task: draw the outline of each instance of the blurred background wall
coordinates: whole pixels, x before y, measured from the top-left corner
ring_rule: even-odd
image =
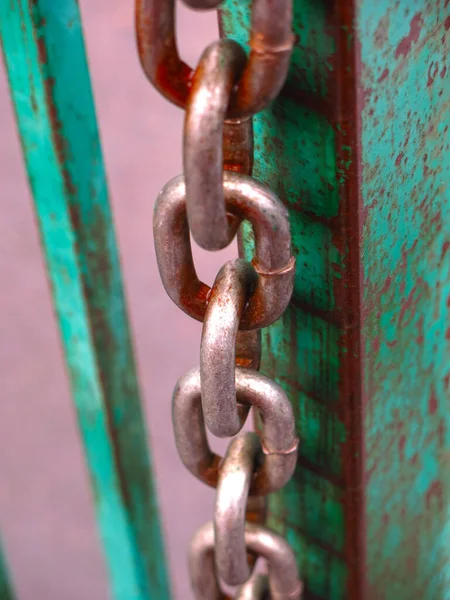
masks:
[[[0,524],[19,600],[105,600],[109,597],[106,573],[96,529],[87,475],[68,384],[29,192],[3,68],[0,73],[0,276],[0,380],[1,402],[0,435]],[[181,171],[182,112],[161,98],[149,84],[140,69],[135,48],[133,0],[80,0],[82,15],[120,251],[146,415],[149,428],[175,598],[191,600],[185,561],[187,543],[197,527],[212,516],[214,493],[195,480],[179,462],[174,443],[170,415],[171,392],[178,377],[198,362],[201,326],[180,312],[165,295],[156,269],[152,236],[152,214],[154,199],[162,184]],[[217,37],[216,13],[194,13],[180,7],[178,15],[181,52],[186,61],[194,65],[206,44]],[[198,269],[206,281],[212,281],[220,265],[236,253],[233,248],[214,254],[196,252]]]

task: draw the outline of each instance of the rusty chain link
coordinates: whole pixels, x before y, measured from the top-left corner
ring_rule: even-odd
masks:
[[[298,440],[296,436],[292,407],[283,389],[271,379],[251,369],[236,367],[236,392],[239,421],[243,424],[247,416],[249,408],[253,406],[259,410],[264,422],[261,438],[258,435],[258,465],[253,473],[250,494],[260,496],[276,491],[284,486],[292,476],[296,464]],[[200,373],[198,366],[182,376],[175,387],[172,400],[172,412],[176,443],[180,457],[184,465],[198,478],[207,484],[216,487],[218,482],[220,466],[224,461],[211,451],[207,439],[203,409],[201,403],[201,390]]]
[[[292,30],[292,0],[254,0],[250,41],[250,54],[237,81],[237,86],[231,98],[227,111],[227,118],[240,118],[253,115],[266,107],[278,94],[286,78],[294,41]],[[168,100],[181,107],[185,108],[188,101],[194,73],[179,57],[175,32],[175,0],[136,0],[136,27],[138,51],[142,66],[149,80]]]
[[[240,320],[239,329],[252,329],[265,327],[276,321],[284,311],[289,303],[293,288],[295,261],[291,254],[291,241],[287,209],[267,187],[248,176],[239,173],[225,172],[223,176],[223,190],[228,210],[242,220],[247,220],[252,224],[255,238],[255,255],[252,261],[253,267],[258,276],[257,283]],[[193,261],[186,210],[186,194],[184,176],[177,176],[164,186],[156,201],[153,227],[157,262],[163,284],[170,298],[187,314],[200,321],[204,320],[211,291],[210,287],[198,279]]]
[[[194,75],[184,125],[184,165],[186,192],[186,203],[189,226],[193,237],[199,246],[208,250],[217,250],[226,247],[234,236],[240,221],[235,217],[229,220],[223,189],[223,132],[225,116],[237,75],[245,62],[245,54],[241,46],[232,40],[225,39],[213,43],[204,51]]]
[[[199,366],[181,377],[175,387],[172,400],[172,415],[177,449],[182,461],[192,474],[208,485],[217,488],[214,521],[203,526],[193,538],[188,556],[192,588],[198,600],[226,600],[218,582],[238,586],[234,600],[300,600],[302,588],[293,551],[282,537],[261,525],[263,518],[261,498],[285,486],[296,467],[298,441],[292,407],[282,387],[260,373],[261,330],[281,317],[293,292],[295,261],[292,255],[288,212],[278,198],[266,187],[251,177],[253,142],[252,116],[275,99],[285,80],[293,44],[292,22],[292,0],[253,0],[249,58],[235,41],[223,39],[210,44],[202,55],[195,72],[179,58],[176,41],[174,0],[136,0],[136,26],[139,57],[147,77],[168,100],[186,109],[183,150],[184,176],[177,176],[164,186],[156,200],[153,225],[156,256],[161,279],[169,296],[184,312],[203,323]],[[212,288],[198,279],[192,255],[190,236],[205,250],[223,249],[232,241],[244,219],[251,223],[256,245],[251,263],[244,260],[240,242],[239,258],[222,266]],[[222,459],[209,448],[206,430],[219,437],[233,436],[241,431],[252,406],[261,414],[261,436],[251,432],[235,436]],[[219,0],[183,0],[192,8],[202,11],[218,7]],[[253,571],[256,557],[266,558],[267,576]]]

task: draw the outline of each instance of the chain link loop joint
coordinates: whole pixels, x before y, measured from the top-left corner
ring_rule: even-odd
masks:
[[[177,448],[182,462],[200,481],[217,488],[214,521],[203,526],[193,537],[189,554],[190,579],[197,600],[225,600],[218,579],[229,585],[240,585],[234,600],[300,600],[302,589],[294,554],[284,538],[255,522],[255,507],[261,507],[260,498],[283,487],[295,471],[298,448],[293,410],[281,386],[259,373],[261,329],[274,323],[288,307],[294,286],[295,260],[292,254],[288,211],[271,190],[250,176],[253,161],[252,116],[275,99],[286,79],[294,38],[292,31],[292,0],[253,0],[249,57],[237,42],[223,38],[205,48],[195,72],[179,58],[175,32],[175,0],[136,0],[136,25],[138,53],[147,78],[171,102],[186,109],[183,150],[184,176],[175,177],[162,188],[155,205],[153,226],[156,257],[163,285],[172,301],[194,319],[203,322],[200,365],[179,379],[172,397],[172,414]],[[243,220],[251,222],[256,248],[251,264],[241,258],[224,264],[211,288],[197,277],[192,254],[190,234],[203,249],[220,250],[232,242]],[[252,406],[261,415],[261,436],[251,432],[239,435],[231,441],[224,459],[210,451],[206,429],[218,437],[233,436],[241,430]],[[201,11],[217,8],[221,0],[183,0],[190,7]],[[267,576],[254,571],[254,556],[267,560]]]

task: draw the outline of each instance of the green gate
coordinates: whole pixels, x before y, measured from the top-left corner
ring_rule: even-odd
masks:
[[[295,0],[295,48],[287,84],[271,107],[255,117],[255,177],[272,188],[288,207],[297,266],[293,300],[283,318],[264,331],[263,370],[285,388],[294,407],[301,443],[296,474],[287,487],[269,499],[269,524],[286,536],[296,553],[307,600],[450,599],[449,528],[450,478],[445,474],[450,444],[450,369],[448,316],[450,292],[450,85],[450,3],[445,0]],[[74,402],[76,407],[113,594],[117,600],[166,600],[170,595],[150,459],[143,422],[120,271],[77,0],[4,0],[0,5],[0,29],[3,52],[60,327]],[[250,2],[226,0],[221,12],[222,33],[247,44]],[[3,562],[0,566],[0,599],[13,598]]]

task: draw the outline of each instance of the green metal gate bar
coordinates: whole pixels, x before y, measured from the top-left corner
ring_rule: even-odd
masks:
[[[116,599],[144,600],[170,598],[154,488],[131,346],[118,257],[82,34],[78,5],[75,0],[39,0],[34,2],[12,0],[0,3],[0,28],[4,56],[14,104],[56,307],[71,385],[90,473],[97,515],[109,568],[113,593]]]
[[[0,600],[15,600],[15,597],[11,583],[5,558],[3,546],[0,539]]]
[[[367,560],[367,595],[373,598],[380,597],[386,589],[392,598],[448,599],[450,594],[449,548],[450,520],[450,480],[447,459],[450,447],[450,332],[449,328],[450,286],[450,5],[449,1],[403,0],[393,6],[386,2],[363,2],[357,15],[361,40],[360,59],[364,68],[361,73],[361,143],[362,243],[361,254],[363,293],[364,406],[363,425],[365,433],[365,541]]]

